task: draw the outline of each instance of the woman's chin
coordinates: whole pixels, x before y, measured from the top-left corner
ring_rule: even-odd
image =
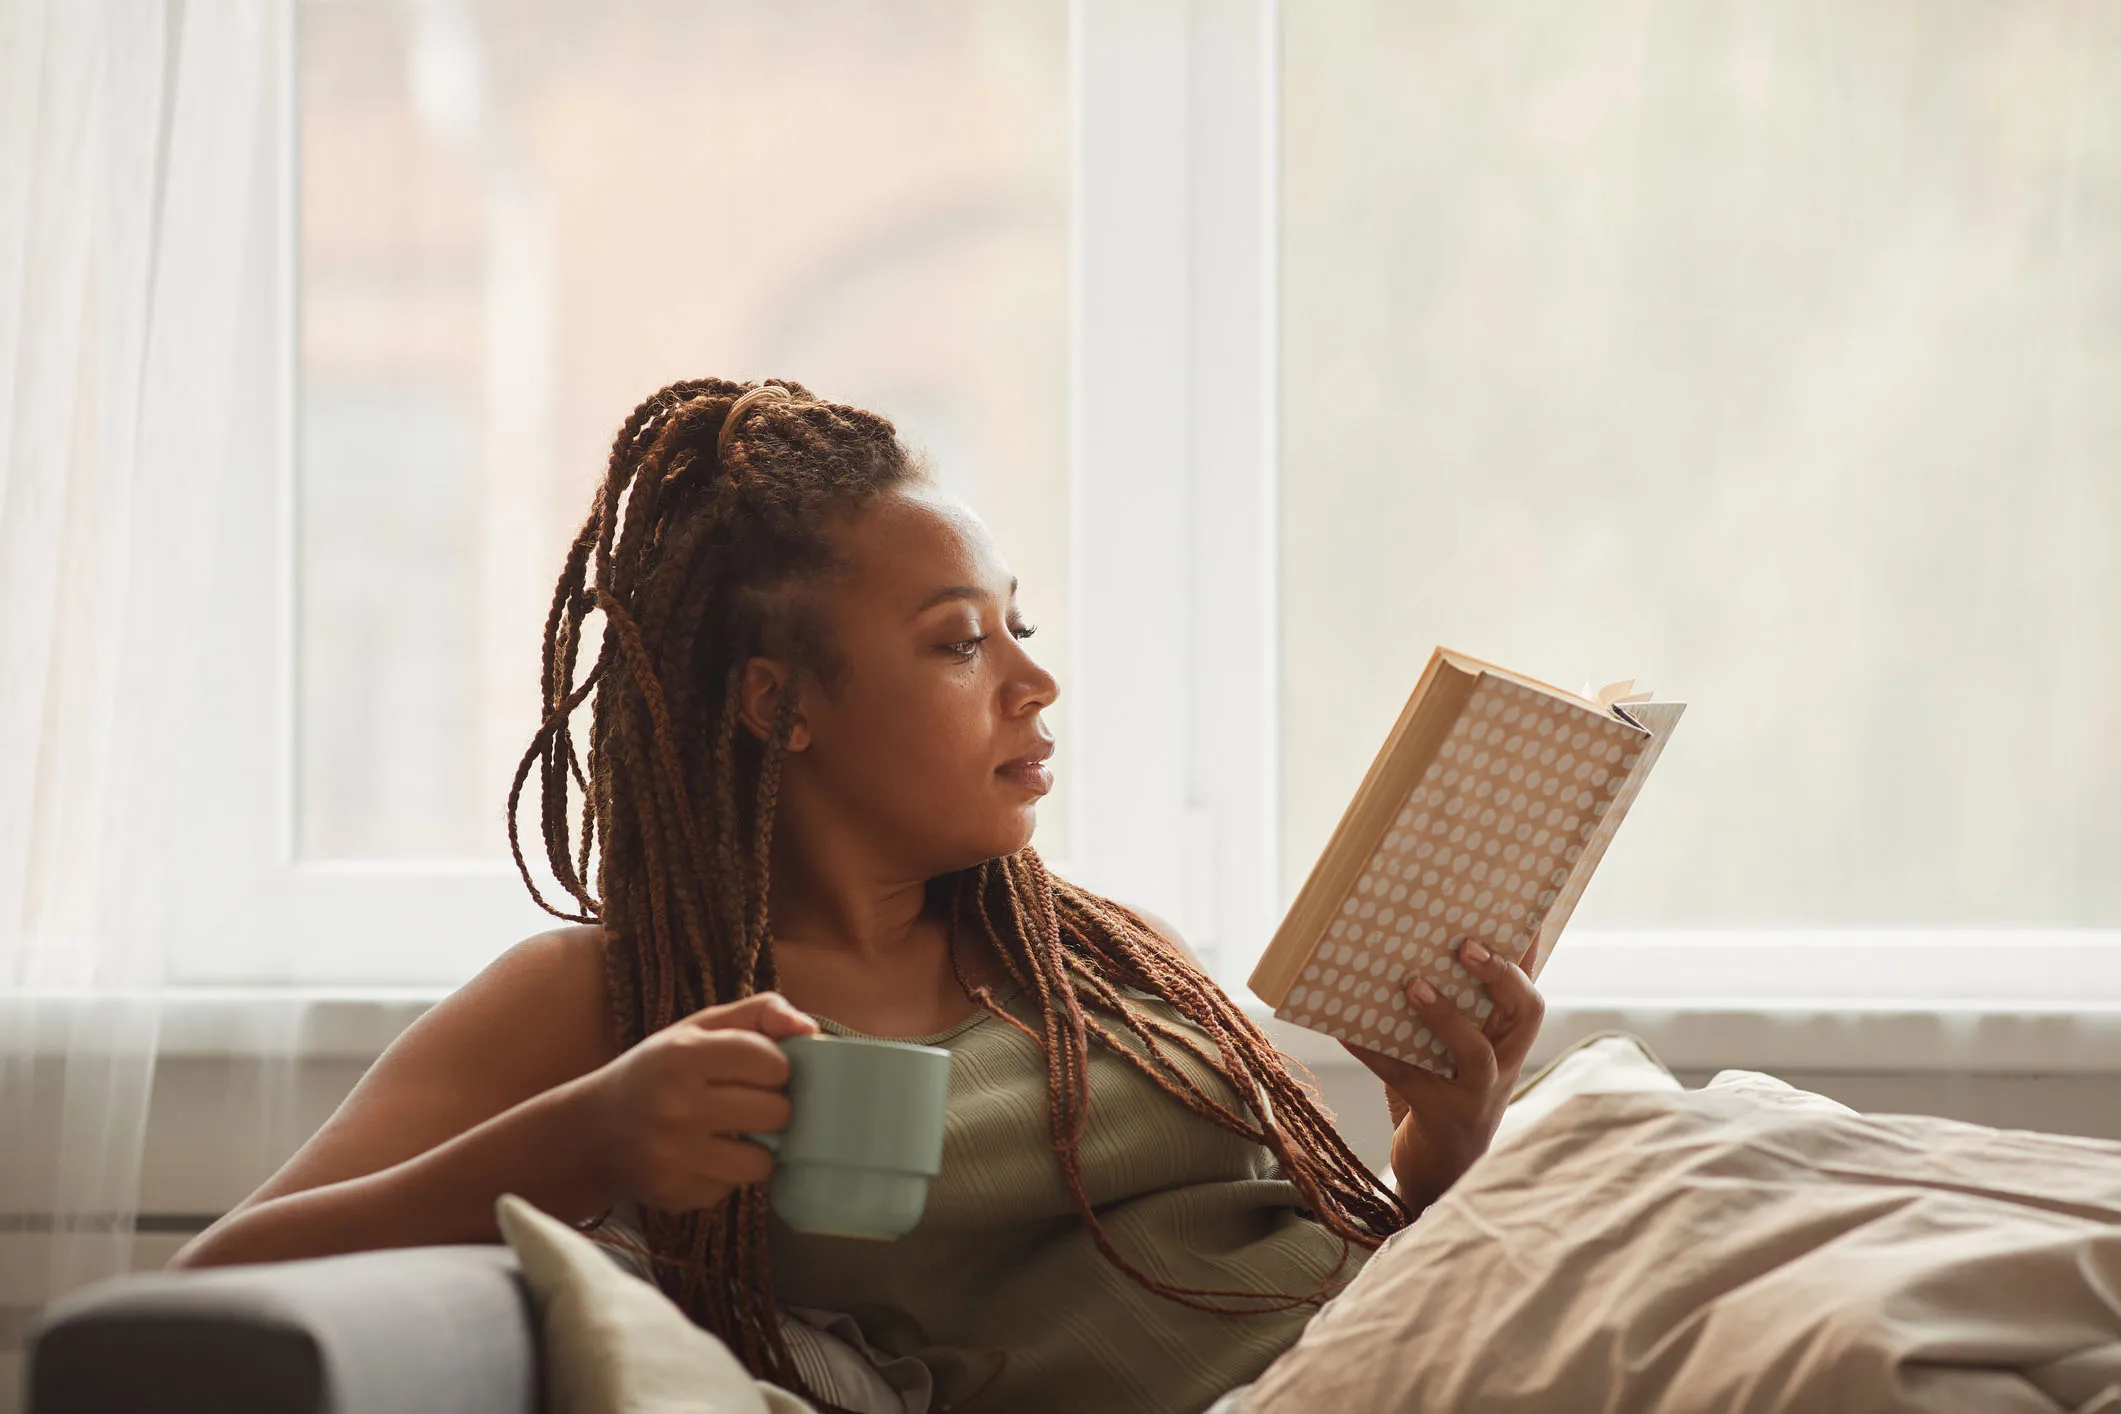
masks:
[[[1022,807],[1019,819],[1008,833],[1010,841],[1002,852],[1006,854],[1014,854],[1032,842],[1036,829],[1036,804],[1034,802]]]
[[[990,827],[982,832],[982,839],[987,842],[987,858],[997,858],[1015,854],[1032,841],[1036,830],[1036,800],[1018,803],[998,812]]]

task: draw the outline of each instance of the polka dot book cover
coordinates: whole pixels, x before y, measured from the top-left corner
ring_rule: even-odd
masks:
[[[1460,940],[1472,937],[1536,975],[1684,709],[1684,704],[1652,701],[1629,681],[1578,695],[1439,646],[1247,984],[1280,1018],[1451,1076],[1456,1070],[1448,1053],[1414,1013],[1403,989],[1417,972],[1463,1009],[1485,1019],[1493,1002],[1455,955]]]

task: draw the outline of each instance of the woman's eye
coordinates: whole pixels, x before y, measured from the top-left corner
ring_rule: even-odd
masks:
[[[985,640],[987,634],[950,644],[942,645],[945,650],[960,658],[969,659],[976,651],[977,645]],[[1025,624],[1012,628],[1012,635],[1020,640],[1029,638],[1038,630],[1036,625]]]

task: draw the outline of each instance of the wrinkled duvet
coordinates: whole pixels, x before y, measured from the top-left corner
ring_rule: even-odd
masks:
[[[1577,1095],[1485,1158],[1415,1223],[1391,1238],[1247,1392],[1246,1414],[1522,1411],[1714,1414],[1776,1410],[2121,1414],[2121,1144],[1910,1116],[1864,1115],[1756,1072],[1726,1071],[1699,1091]]]

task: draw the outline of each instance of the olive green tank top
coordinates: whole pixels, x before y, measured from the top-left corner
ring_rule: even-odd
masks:
[[[983,1009],[945,1032],[903,1039],[952,1051],[942,1166],[915,1229],[891,1242],[804,1234],[769,1217],[777,1300],[848,1313],[877,1350],[919,1358],[934,1373],[937,1414],[1040,1414],[1094,1410],[1104,1414],[1197,1414],[1223,1393],[1254,1378],[1299,1336],[1317,1303],[1261,1314],[1206,1312],[1151,1292],[1106,1259],[1076,1208],[1049,1139],[1046,1065],[1038,1042]],[[1080,1145],[1083,1188],[1117,1251],[1138,1268],[1173,1286],[1301,1295],[1332,1273],[1320,1302],[1347,1285],[1370,1254],[1300,1211],[1304,1200],[1270,1151],[1201,1117],[1093,1039],[1088,1046],[1088,1124]],[[1161,1048],[1204,1092],[1242,1114],[1234,1088],[1207,1065],[1166,1040]],[[1121,988],[1142,1011],[1214,1044],[1160,996]],[[1036,1003],[1013,987],[997,1001],[1038,1034]],[[1107,1017],[1101,1020],[1138,1055],[1143,1043]],[[1226,1307],[1262,1304],[1226,1296],[1199,1298]],[[818,1016],[832,1035],[865,1034]]]

